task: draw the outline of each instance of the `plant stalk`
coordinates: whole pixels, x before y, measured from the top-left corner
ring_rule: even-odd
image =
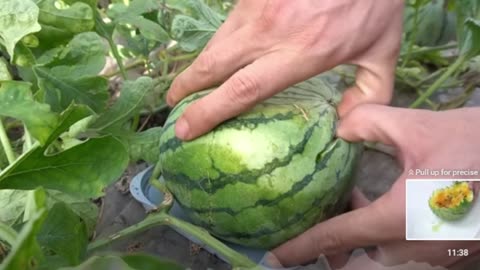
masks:
[[[458,44],[456,43],[451,43],[443,45],[428,47],[423,47],[417,50],[413,50],[410,52],[401,53],[400,56],[400,57],[404,57],[408,55],[412,56],[415,55],[427,53],[436,51],[440,51],[457,48]]]
[[[139,59],[129,64],[124,66],[123,68],[125,72],[128,70],[132,69],[145,64],[145,61],[141,59]],[[110,78],[119,74],[123,72],[122,71],[119,66],[119,69],[116,70],[110,73],[104,75],[105,77]],[[116,60],[117,62],[119,61],[117,60]],[[123,78],[123,75],[122,76]]]
[[[25,141],[24,146],[24,151],[27,152],[33,145],[33,141],[31,136],[26,127],[25,125],[24,128],[24,137]]]
[[[410,108],[416,108],[423,104],[425,101],[427,99],[436,91],[440,88],[445,81],[452,75],[463,65],[467,58],[465,55],[460,55],[456,60],[435,82],[421,95],[410,105]]]
[[[139,233],[156,226],[167,225],[194,237],[205,245],[214,250],[221,256],[227,260],[233,267],[242,267],[255,268],[256,264],[243,255],[233,250],[212,236],[204,229],[171,216],[163,211],[159,212],[154,212],[142,221],[108,237],[94,241],[88,246],[88,250],[92,251],[107,245],[113,241],[120,239]]]
[[[406,66],[410,60],[411,56],[411,53],[413,49],[414,44],[415,44],[418,31],[418,17],[420,9],[419,5],[418,7],[417,5],[415,8],[413,21],[414,27],[412,34],[410,38],[410,41],[408,45],[407,52],[405,56],[405,58],[401,66],[402,68],[406,67]],[[419,0],[417,0],[418,3]]]
[[[10,143],[8,136],[3,124],[3,121],[0,117],[0,140],[5,153],[8,161],[9,161],[9,165],[10,164],[14,163],[16,159],[15,154]]]

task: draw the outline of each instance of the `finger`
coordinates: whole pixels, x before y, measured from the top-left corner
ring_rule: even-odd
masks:
[[[241,28],[232,33],[223,39],[211,44],[211,47],[200,54],[188,68],[175,78],[167,94],[167,103],[171,106],[173,106],[185,97],[194,92],[208,88],[225,80],[241,68],[251,63],[257,58],[261,56],[265,43],[259,42],[243,42],[246,40],[252,40],[254,37],[254,32],[252,26],[248,25]]]
[[[435,113],[425,110],[416,110],[369,104],[365,104],[357,107],[343,117],[337,125],[337,136],[349,141],[361,141],[378,142],[395,147],[397,157],[401,164],[408,167],[413,162],[424,154],[433,151],[437,146],[432,139],[430,142],[423,139],[431,136],[431,129],[435,124],[432,119]],[[417,144],[422,141],[422,145]]]
[[[312,259],[317,258],[321,255],[330,255],[349,250],[362,246],[367,246],[391,240],[398,237],[392,233],[392,226],[395,230],[399,225],[398,222],[393,222],[391,216],[397,213],[386,212],[387,206],[390,202],[386,201],[386,197],[382,197],[367,207],[361,208],[330,219],[318,224],[299,236],[289,241],[272,251],[283,266],[293,266]],[[378,206],[384,204],[381,208]]]
[[[352,192],[351,205],[352,209],[356,209],[365,207],[371,204],[371,202],[358,187],[355,187]]]
[[[328,256],[327,257],[328,263],[329,265],[332,270],[339,269],[345,266],[345,265],[348,261],[351,255],[349,254],[351,253],[343,252],[341,253]]]
[[[397,141],[395,135],[397,130],[405,128],[401,117],[406,117],[407,112],[402,109],[392,108],[384,106],[374,105],[362,105],[352,111],[343,117],[339,122],[337,126],[337,135],[342,138],[351,141],[364,141],[381,142],[388,145],[395,145]]]
[[[230,13],[225,21],[219,28],[208,42],[205,47],[204,50],[208,50],[212,45],[226,38],[238,29],[244,24],[244,20],[240,13],[240,9],[236,8],[234,8]]]
[[[365,67],[359,67],[356,74],[356,81],[355,85],[347,89],[343,94],[342,99],[337,109],[340,117],[342,117],[358,105],[371,103],[374,104],[387,104],[391,101],[393,90],[393,79],[394,81],[393,70],[394,66],[382,66],[383,71],[378,73]]]
[[[217,89],[213,91],[208,95],[200,99],[188,106],[184,113],[177,122],[176,127],[176,134],[178,138],[185,140],[190,140],[207,132],[222,122],[250,109],[256,104],[295,83],[304,80],[308,69],[297,68],[294,72],[289,68],[298,64],[293,57],[281,52],[277,52],[263,57],[251,64],[240,70]]]
[[[402,23],[392,23],[386,33],[365,51],[351,61],[358,66],[356,77],[355,85],[344,92],[343,98],[338,107],[338,112],[341,117],[360,104],[366,104],[371,103],[384,105],[390,103],[392,98],[395,75],[396,64],[400,49],[400,35],[396,34],[402,32]],[[398,17],[395,19],[402,20]],[[399,14],[394,15],[399,16]]]
[[[469,183],[469,187],[472,189],[475,196],[475,197],[479,195],[478,194],[480,190],[480,181],[470,181]]]

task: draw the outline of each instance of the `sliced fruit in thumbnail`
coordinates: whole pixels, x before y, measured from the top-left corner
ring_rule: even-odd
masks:
[[[464,217],[472,207],[475,195],[470,185],[466,182],[456,182],[448,187],[436,190],[433,193],[429,200],[429,205],[434,214],[440,218],[449,221],[458,220]]]

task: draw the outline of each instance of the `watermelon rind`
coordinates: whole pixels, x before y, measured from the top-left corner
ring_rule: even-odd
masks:
[[[194,223],[203,227],[219,238],[246,246],[258,248],[272,248],[305,231],[316,223],[336,215],[345,210],[353,184],[353,174],[361,153],[361,145],[348,142],[335,136],[337,117],[336,106],[341,96],[332,85],[322,78],[314,78],[298,84],[260,103],[249,111],[223,123],[207,134],[188,142],[179,140],[175,135],[175,123],[186,107],[215,89],[198,92],[183,99],[171,112],[165,124],[160,140],[160,160],[163,178],[178,203]]]

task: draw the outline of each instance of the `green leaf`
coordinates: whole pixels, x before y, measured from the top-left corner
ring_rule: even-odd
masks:
[[[38,5],[40,9],[39,22],[43,25],[47,25],[74,34],[92,30],[95,24],[92,8],[87,4],[80,2],[75,2],[71,6],[56,0],[43,0],[38,2]]]
[[[480,2],[473,0],[458,0],[454,1],[448,1],[455,5],[455,11],[457,19],[457,39],[459,42],[460,48],[464,47],[464,42],[465,42],[468,29],[467,29],[465,24],[466,20],[470,18],[475,19],[480,19]]]
[[[103,68],[105,66],[107,50],[101,37],[97,34],[93,32],[84,32],[76,35],[66,46],[63,50],[50,52],[56,55],[56,57],[49,57],[51,58],[46,67],[50,68],[50,73],[55,74],[56,77],[73,80],[85,77],[89,77],[96,76]],[[44,56],[43,61],[48,61]]]
[[[34,70],[39,82],[39,87],[44,93],[46,103],[50,104],[53,111],[62,111],[68,107],[73,102],[86,105],[96,112],[100,112],[103,111],[107,103],[109,97],[108,88],[108,79],[101,77],[87,77],[76,79],[59,77],[47,68],[41,67],[35,67]]]
[[[29,48],[22,43],[20,41],[15,48],[15,55],[13,59],[12,63],[18,67],[29,67],[33,66],[36,62],[35,56],[33,54],[30,48]]]
[[[86,142],[62,152],[52,155],[45,155],[45,148],[36,147],[24,154],[13,164],[0,174],[0,189],[31,189],[40,186],[48,189],[52,189],[76,195],[82,198],[89,198],[102,196],[104,188],[118,178],[122,173],[128,164],[128,153],[121,142],[110,136],[107,137],[90,139]]]
[[[159,260],[159,258],[151,255],[145,254],[128,254],[121,257],[129,266],[135,269],[149,270],[158,269],[179,270],[183,268],[171,262]]]
[[[129,270],[179,270],[183,269],[183,268],[171,262],[161,260],[153,256],[149,255],[135,254],[136,255],[118,256],[95,256],[90,258],[79,266],[62,268],[59,270],[79,270],[102,269]]]
[[[35,269],[43,258],[40,247],[36,239],[37,232],[39,231],[43,223],[43,221],[46,215],[46,211],[43,205],[39,205],[35,212],[32,213],[31,217],[28,221],[22,228],[15,241],[15,243],[7,257],[5,258],[0,266],[0,270],[16,270],[20,269],[24,270]],[[36,196],[41,195],[40,193],[44,193],[43,189],[35,189]]]
[[[0,57],[0,81],[5,81],[12,80],[12,77],[8,69],[7,63],[3,57]]]
[[[68,194],[53,190],[47,190],[47,205],[50,207],[60,202],[67,204],[73,213],[80,217],[84,222],[86,226],[88,236],[92,236],[94,232],[97,220],[99,214],[99,210],[97,206],[93,202],[88,199],[83,198],[74,196]]]
[[[130,24],[137,28],[144,37],[148,39],[163,43],[168,42],[170,38],[167,32],[158,24],[141,16],[123,16],[118,21],[119,23]]]
[[[0,240],[9,244],[10,245],[14,245],[18,236],[17,232],[9,225],[2,222],[0,222]]]
[[[0,222],[12,226],[21,222],[24,212],[27,199],[28,191],[20,190],[0,190]]]
[[[477,20],[470,18],[465,21],[465,32],[464,41],[460,49],[460,53],[468,58],[474,57],[480,54],[480,20]]]
[[[105,130],[111,127],[117,126],[122,124],[129,120],[142,109],[145,103],[145,96],[153,90],[153,80],[149,77],[141,77],[134,81],[126,81],[122,87],[120,96],[116,102],[109,109],[99,116],[97,120],[90,126],[91,129],[100,130]]]
[[[121,2],[119,3],[112,3],[107,11],[108,17],[115,20],[120,18],[126,16],[134,17],[160,9],[161,7],[158,1],[152,0],[134,0],[129,2],[128,6]]]
[[[5,81],[0,83],[0,115],[12,117],[20,120],[24,122],[30,134],[43,145],[54,129],[57,124],[58,119],[58,115],[50,111],[50,107],[48,105],[39,103],[34,100],[30,89],[31,85],[29,83],[17,81]]]
[[[0,43],[6,48],[8,53],[13,60],[14,54],[14,50],[16,43],[22,39],[25,35],[39,31],[41,28],[38,22],[39,10],[35,3],[30,0],[3,0],[0,4]]]
[[[180,46],[186,51],[192,51],[203,48],[217,30],[225,19],[225,17],[212,9],[202,1],[197,1],[189,0],[187,3],[196,14],[195,18],[181,14],[174,17],[172,24],[171,31],[174,38],[178,41]]]
[[[144,160],[150,164],[156,164],[159,155],[160,145],[160,137],[162,133],[162,127],[154,127],[142,132],[133,134],[127,137],[129,149],[130,158],[132,162],[140,160]]]
[[[109,11],[108,15],[113,19],[115,24],[128,24],[139,30],[142,35],[147,39],[163,43],[164,42],[168,42],[170,38],[166,30],[157,23],[146,18],[141,15],[160,9],[160,5],[158,1],[150,0],[134,0],[127,6],[122,3],[113,4]]]
[[[30,191],[20,190],[10,190],[4,189],[0,191],[0,221],[10,225],[13,225],[22,222],[22,217],[24,213]],[[90,115],[92,113],[86,106],[72,105],[60,115],[57,126],[47,139],[45,145],[49,145],[62,133],[68,130],[69,127],[80,120]],[[92,214],[87,213],[85,219],[88,224],[91,224]],[[72,207],[76,209],[75,204],[79,204],[81,202],[73,200],[71,201],[65,199],[64,201],[68,203],[72,201]],[[82,210],[82,212],[87,212],[87,210]],[[81,206],[79,206],[79,211],[80,213]]]
[[[72,104],[64,111],[60,114],[59,118],[58,123],[55,129],[49,137],[44,145],[49,145],[55,140],[63,133],[69,130],[70,127],[79,121],[83,119],[92,115],[92,111],[86,106],[82,105]]]
[[[102,77],[96,76],[103,68],[105,64],[105,56],[107,52],[106,48],[102,39],[99,35],[93,32],[87,32],[76,35],[65,47],[58,47],[47,51],[39,58],[38,65],[34,67],[34,72],[37,77],[40,90],[42,91],[45,102],[51,105],[52,110],[59,112],[64,110],[73,102],[87,105],[95,111],[100,113],[104,108],[109,97],[108,90],[108,80]]]
[[[38,241],[43,248],[53,252],[67,261],[69,265],[74,265],[80,263],[80,259],[85,253],[88,240],[87,230],[84,222],[68,205],[62,202],[60,202],[53,205],[54,206],[50,209],[43,225],[37,236]]]
[[[29,190],[27,193],[23,221],[25,222],[31,219],[39,209],[45,207],[46,203],[46,194],[42,187],[42,192],[37,192],[37,190]]]

